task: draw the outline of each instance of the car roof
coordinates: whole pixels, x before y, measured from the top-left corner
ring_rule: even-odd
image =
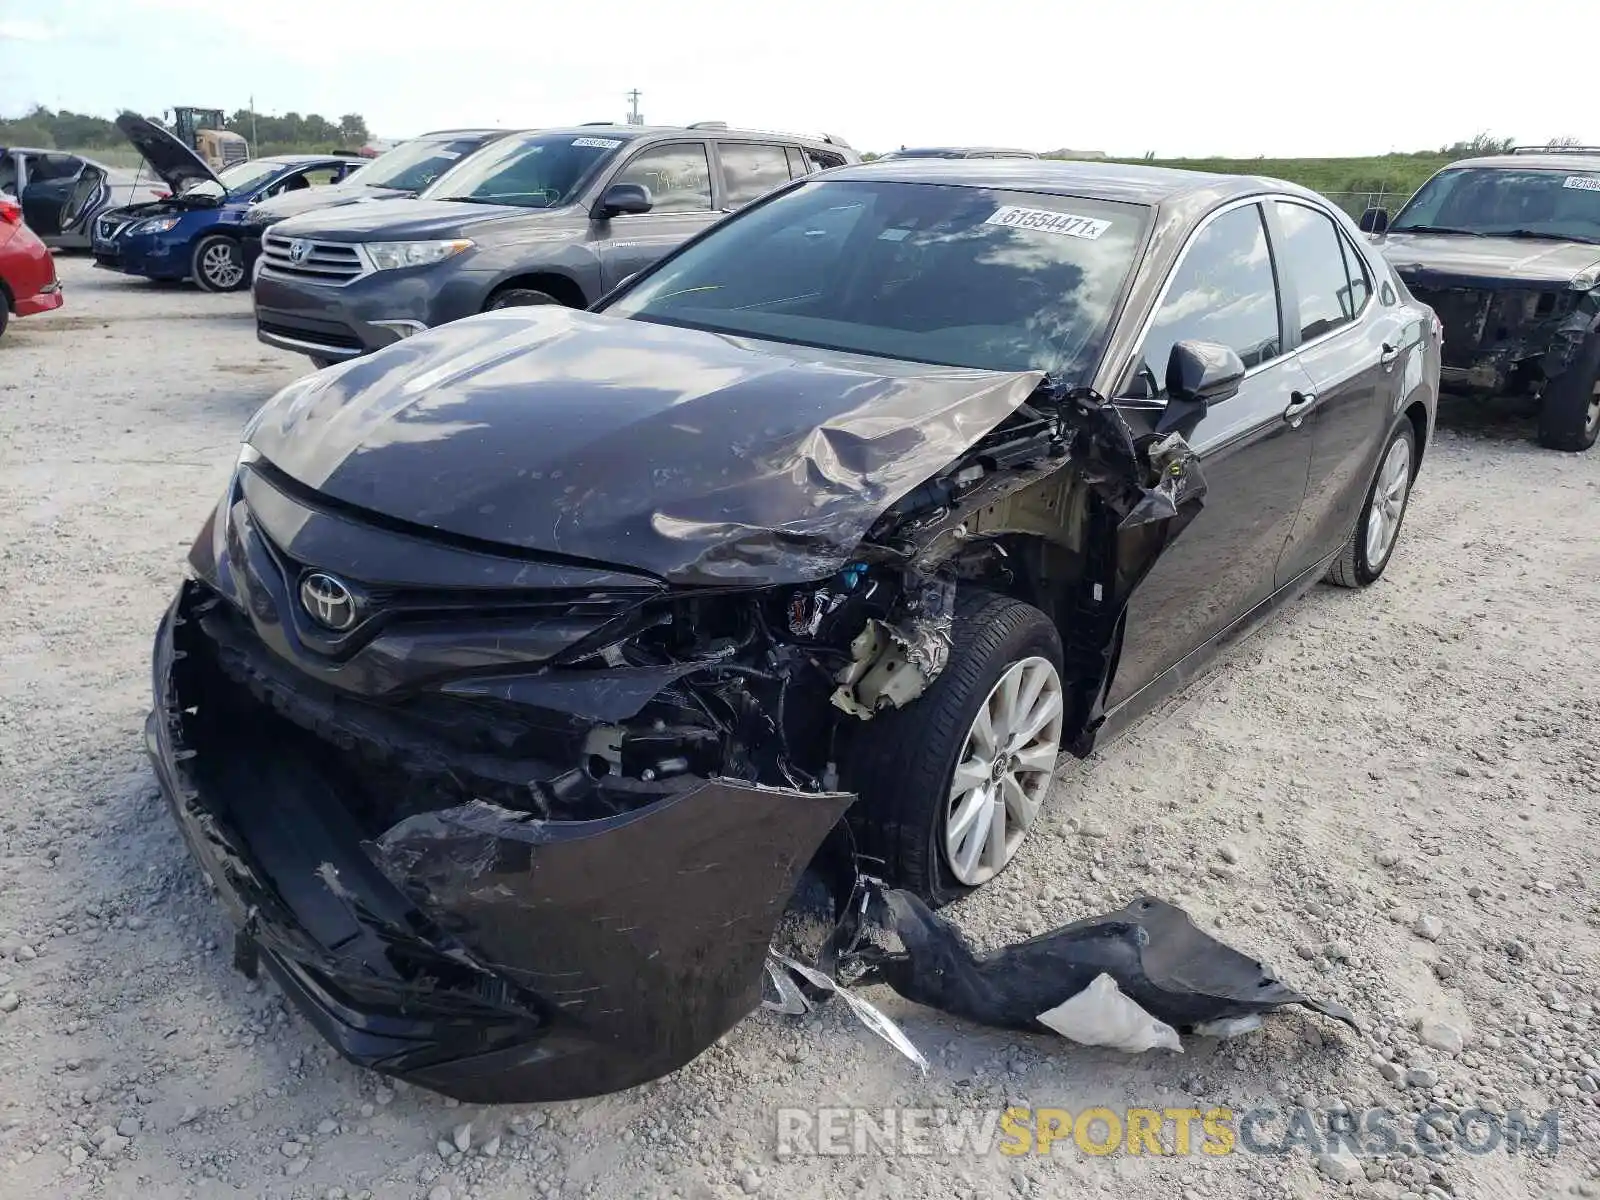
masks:
[[[520,131],[513,129],[491,128],[457,128],[427,131],[405,140],[410,141],[450,137],[491,137],[512,134]]]
[[[834,169],[826,174],[829,179],[870,180],[998,188],[1157,206],[1178,203],[1208,207],[1213,203],[1268,191],[1310,196],[1315,194],[1285,181],[1262,177],[1229,175],[1164,167],[1077,160],[1035,159],[968,159],[892,158]]]
[[[278,154],[259,157],[249,161],[277,164],[287,167],[326,162],[353,162],[358,160],[355,155],[325,154]]]
[[[699,127],[687,126],[650,126],[595,122],[577,126],[532,128],[518,131],[519,136],[581,136],[614,138],[624,140],[663,137],[710,138],[724,140],[748,139],[789,142],[838,151],[850,151],[851,147],[837,141],[830,142],[819,136],[764,130],[753,130],[706,124]]]
[[[989,146],[940,146],[936,147],[906,147],[890,152],[891,156],[905,156],[910,157],[921,156],[998,154],[1015,155],[1030,158],[1039,158],[1035,152],[1016,148]]]
[[[1445,169],[1470,168],[1552,170],[1587,171],[1591,172],[1600,171],[1600,156],[1593,153],[1562,153],[1558,150],[1547,153],[1523,153],[1477,157],[1450,162]]]

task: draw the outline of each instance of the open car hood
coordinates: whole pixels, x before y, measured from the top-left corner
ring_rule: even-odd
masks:
[[[116,119],[115,124],[156,173],[177,195],[202,182],[212,182],[222,187],[220,181],[201,158],[169,132],[149,121],[130,112],[125,112]]]
[[[1529,238],[1485,237],[1397,232],[1386,235],[1379,243],[1386,258],[1404,279],[1434,286],[1565,285],[1575,276],[1600,262],[1600,245]]]
[[[903,362],[739,338],[549,306],[502,310],[454,322],[292,384],[261,410],[245,438],[276,470],[338,502],[448,534],[572,558],[628,566],[683,584],[776,584],[821,579],[845,567],[869,527],[899,499],[960,456],[1022,404],[1040,382],[1040,372],[995,372]]]

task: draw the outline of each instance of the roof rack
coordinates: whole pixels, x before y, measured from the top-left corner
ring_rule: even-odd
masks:
[[[1564,146],[1548,145],[1539,145],[1515,146],[1508,152],[1514,155],[1523,154],[1572,155],[1600,155],[1600,146],[1582,145]]]
[[[613,121],[591,121],[589,122],[583,122],[580,127],[597,126],[609,126],[617,124]]]
[[[711,120],[693,123],[686,126],[687,129],[698,129],[727,130],[728,126],[726,121]]]
[[[842,147],[846,149],[853,149],[850,143],[841,137],[823,132],[820,136],[822,141],[825,143]]]

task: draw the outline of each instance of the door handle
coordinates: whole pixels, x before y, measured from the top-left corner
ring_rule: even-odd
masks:
[[[1291,396],[1291,402],[1283,412],[1283,419],[1293,428],[1299,428],[1306,414],[1314,407],[1318,400],[1316,393],[1310,392],[1294,391]]]
[[[1391,369],[1399,354],[1399,348],[1386,342],[1384,342],[1380,356],[1380,363],[1387,369]]]

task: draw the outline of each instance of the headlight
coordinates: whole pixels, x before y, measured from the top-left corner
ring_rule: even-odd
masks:
[[[473,247],[474,243],[466,238],[440,241],[416,241],[367,243],[364,248],[376,269],[395,269],[428,265],[442,261]]]
[[[148,219],[140,223],[132,232],[140,234],[151,234],[168,232],[179,223],[180,218],[175,216]]]
[[[1600,283],[1600,262],[1576,274],[1569,282],[1569,288],[1578,291],[1590,291]]]

